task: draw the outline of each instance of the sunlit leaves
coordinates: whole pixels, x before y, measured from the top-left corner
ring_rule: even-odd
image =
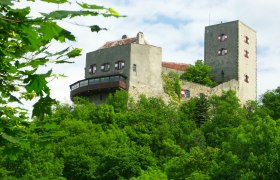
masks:
[[[32,93],[30,92],[35,91],[37,95],[42,95],[42,91],[43,91],[48,94],[49,94],[49,89],[47,85],[47,81],[46,78],[50,76],[51,72],[50,70],[48,73],[44,74],[39,74],[29,75],[27,79],[25,79],[26,84],[27,82],[26,88],[27,92]]]
[[[69,58],[74,58],[72,57],[80,56],[82,51],[82,49],[78,48],[76,48],[72,50],[66,54]]]

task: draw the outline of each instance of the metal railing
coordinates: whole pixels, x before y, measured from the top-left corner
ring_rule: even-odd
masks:
[[[79,81],[71,85],[70,84],[70,89],[73,90],[78,89],[78,88],[90,85],[103,83],[110,82],[123,81],[127,78],[126,77],[122,75],[111,75],[113,76],[100,77],[87,79]]]

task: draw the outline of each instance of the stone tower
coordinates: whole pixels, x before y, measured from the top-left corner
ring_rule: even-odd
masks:
[[[205,27],[205,50],[204,54],[205,64],[212,67],[214,80],[220,84],[234,79],[238,81],[238,87],[237,94],[240,99],[241,103],[245,103],[248,100],[256,100],[257,92],[256,94],[257,86],[256,75],[257,65],[256,46],[257,42],[255,30],[249,27],[240,21],[239,20],[230,22],[213,25]]]

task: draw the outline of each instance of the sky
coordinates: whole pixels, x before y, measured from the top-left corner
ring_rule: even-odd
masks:
[[[93,33],[87,28],[80,26],[74,25],[68,22],[60,22],[60,25],[69,30],[77,37],[76,42],[70,42],[66,45],[83,48],[83,52],[82,56],[72,60],[76,63],[51,66],[45,67],[49,69],[52,68],[54,73],[66,75],[68,77],[52,80],[49,84],[51,88],[51,96],[64,103],[71,103],[69,85],[84,78],[84,73],[86,53],[94,51],[100,47],[106,42],[120,39],[125,34],[129,37],[135,37],[138,32],[143,32],[146,40],[151,44],[162,48],[163,61],[171,61],[181,63],[193,64],[196,60],[204,58],[204,30],[205,26],[212,25],[224,22],[239,20],[246,24],[257,32],[257,92],[259,96],[268,90],[272,90],[280,86],[280,65],[279,61],[280,53],[280,36],[277,35],[280,27],[280,0],[260,0],[256,1],[250,0],[166,0],[108,0],[104,1],[96,0],[84,0],[83,2],[111,7],[121,14],[128,16],[123,18],[85,17],[71,20],[72,23],[76,23],[82,25],[92,25],[96,24],[109,30],[97,33]],[[33,11],[34,15],[39,12],[46,12],[52,10],[61,9],[65,8],[70,9],[74,7],[70,6],[66,7],[46,4],[33,6]],[[57,48],[61,46],[54,43],[53,47]],[[28,3],[21,3],[22,6],[31,5]]]

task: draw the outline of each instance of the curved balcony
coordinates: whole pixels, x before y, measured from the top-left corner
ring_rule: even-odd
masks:
[[[75,96],[87,96],[95,94],[107,92],[111,92],[122,89],[127,89],[125,81],[126,77],[122,75],[113,75],[111,76],[106,76],[94,78],[86,79],[78,81],[77,82],[70,85],[71,92],[70,93],[70,97],[72,98]]]

